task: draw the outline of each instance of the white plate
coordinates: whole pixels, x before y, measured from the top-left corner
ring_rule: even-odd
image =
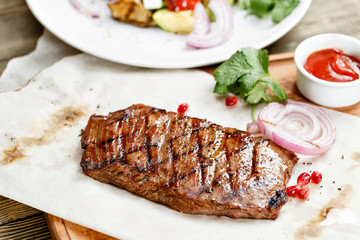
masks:
[[[248,16],[236,6],[232,7],[234,11],[235,31],[231,39],[223,45],[214,48],[202,50],[196,50],[186,46],[184,35],[178,35],[166,32],[156,27],[148,28],[142,28],[113,20],[104,0],[94,2],[100,6],[101,17],[96,19],[83,15],[73,8],[68,0],[27,0],[30,9],[40,22],[55,35],[67,43],[80,50],[104,59],[125,64],[144,67],[161,68],[185,68],[196,67],[218,63],[227,59],[237,50],[243,47],[250,47],[263,48],[277,40],[293,28],[302,18],[311,4],[311,0],[303,0],[290,15],[278,24],[274,25],[270,19],[262,20],[252,16]]]

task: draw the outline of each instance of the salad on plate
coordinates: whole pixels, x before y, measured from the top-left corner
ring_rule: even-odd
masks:
[[[265,18],[270,17],[275,25],[291,13],[299,4],[301,0],[115,0],[111,1],[107,1],[112,17],[118,21],[136,25],[140,27],[160,27],[162,30],[176,34],[188,34],[186,42],[188,46],[198,49],[211,48],[220,45],[229,40],[233,33],[234,23],[232,8],[237,7],[244,10],[250,15],[254,15],[260,18]],[[76,9],[85,14],[95,18],[99,17],[99,13],[86,7],[90,4],[82,2],[85,0],[69,0]]]

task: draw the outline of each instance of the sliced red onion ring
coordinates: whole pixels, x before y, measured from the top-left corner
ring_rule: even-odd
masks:
[[[201,35],[208,34],[210,31],[210,19],[203,4],[200,2],[198,2],[195,6],[194,10],[193,10],[195,18],[196,19],[195,22],[192,32]]]
[[[88,7],[86,7],[84,3],[80,0],[70,0],[71,5],[78,11],[83,14],[89,16],[93,18],[99,18],[100,16],[101,15],[97,12],[96,12]]]
[[[258,117],[257,124],[263,134],[270,139],[276,144],[284,148],[303,155],[317,155],[326,152],[332,145],[335,139],[336,133],[335,127],[331,119],[321,108],[305,103],[290,100],[285,103],[270,103],[259,113]]]
[[[195,21],[194,27],[192,33],[188,35],[187,41],[187,45],[195,48],[202,49],[214,47],[219,45],[227,41],[231,36],[233,32],[233,15],[231,6],[227,0],[211,0],[208,6],[214,14],[216,19],[216,28],[210,31],[210,23],[209,18],[204,7],[200,2],[196,4],[194,9]]]

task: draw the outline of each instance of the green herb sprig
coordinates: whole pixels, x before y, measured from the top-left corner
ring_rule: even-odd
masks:
[[[214,72],[214,75],[216,83],[214,90],[215,93],[222,94],[233,93],[242,97],[244,101],[252,105],[253,105],[253,119],[255,119],[254,112],[254,106],[264,101],[266,102],[277,101],[287,101],[287,96],[283,88],[273,76],[271,76],[268,70],[269,63],[269,59],[267,50],[261,50],[253,48],[244,48],[240,51],[238,51],[230,57],[230,59],[221,64]],[[268,87],[275,95],[269,95],[266,93]]]
[[[249,15],[254,15],[260,18],[262,18],[267,15],[270,14],[273,22],[275,23],[279,23],[281,21],[287,16],[297,7],[300,2],[299,0],[239,0],[238,3],[241,9],[247,10]]]

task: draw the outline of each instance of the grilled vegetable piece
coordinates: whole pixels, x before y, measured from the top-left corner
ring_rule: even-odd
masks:
[[[142,3],[138,1],[134,0],[118,0],[118,1],[111,3],[109,3],[110,10],[112,11],[112,17],[122,22],[126,22],[134,24],[143,27],[153,26],[156,24],[155,23],[152,18],[152,11],[145,9]]]
[[[92,115],[82,135],[81,144],[84,150],[81,163],[84,173],[101,182],[113,184],[150,200],[164,204],[180,212],[194,214],[223,215],[235,218],[258,218],[273,219],[277,217],[281,206],[287,201],[286,190],[286,185],[290,177],[292,169],[298,159],[295,154],[276,145],[270,141],[233,128],[226,128],[208,121],[140,104],[111,113],[107,116]]]

